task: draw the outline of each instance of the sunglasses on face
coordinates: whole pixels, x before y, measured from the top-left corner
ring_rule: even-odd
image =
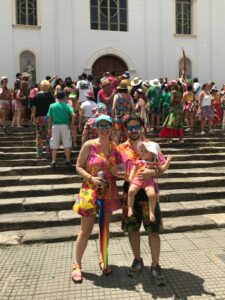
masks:
[[[107,129],[111,128],[111,125],[109,124],[100,124],[96,127],[99,129]]]
[[[140,125],[136,125],[132,126],[127,126],[127,130],[130,131],[138,131],[142,128],[141,127]]]

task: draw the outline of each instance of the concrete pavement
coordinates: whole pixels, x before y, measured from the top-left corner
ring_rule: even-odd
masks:
[[[150,263],[150,256],[147,237],[141,236],[142,255],[145,266],[144,271],[135,278],[127,278],[127,271],[133,259],[127,237],[115,238],[110,239],[109,260],[114,272],[108,277],[102,275],[98,266],[98,241],[90,240],[84,257],[82,267],[84,279],[82,284],[74,284],[70,278],[71,269],[74,253],[74,242],[69,242],[50,244],[39,244],[5,247],[0,247],[0,300],[7,300],[32,300],[52,299],[56,300],[79,299],[151,299],[216,299],[220,300],[225,299],[225,228],[191,232],[167,234],[162,235],[161,265],[168,284],[164,287],[156,287],[151,276],[149,267]]]

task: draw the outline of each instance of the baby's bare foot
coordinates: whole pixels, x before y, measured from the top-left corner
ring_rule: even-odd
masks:
[[[128,217],[131,217],[133,214],[133,210],[130,206],[128,209]]]
[[[153,212],[150,212],[150,222],[154,223],[155,221],[155,216]]]

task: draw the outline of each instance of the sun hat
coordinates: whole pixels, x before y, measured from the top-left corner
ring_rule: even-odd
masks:
[[[0,81],[7,80],[9,79],[5,76],[1,76]]]
[[[125,80],[123,80],[121,81],[119,86],[117,86],[117,90],[127,90],[128,89],[127,85],[127,81]]]
[[[177,81],[175,80],[173,80],[169,82],[169,86],[173,86],[177,85]]]
[[[122,79],[123,78],[127,79],[129,76],[127,74],[123,73],[122,75]]]
[[[89,98],[94,98],[95,97],[94,92],[93,90],[87,90],[85,94],[86,97]]]
[[[101,121],[106,121],[111,124],[112,124],[112,120],[110,116],[106,115],[101,115],[97,117],[96,121],[96,125]]]
[[[141,79],[137,77],[136,77],[131,81],[131,85],[132,87],[137,86],[142,83],[142,79]]]
[[[218,89],[215,87],[214,87],[210,90],[210,94],[212,92],[218,92]]]
[[[150,86],[155,87],[161,87],[161,83],[160,83],[159,79],[155,78],[155,79],[149,81]]]
[[[103,103],[98,103],[96,109],[99,113],[100,112],[104,110],[106,110],[106,105]]]
[[[149,81],[145,80],[147,81],[142,82],[142,85],[146,87],[149,87],[150,86]]]
[[[110,83],[109,80],[103,80],[102,83],[102,87],[103,87],[109,84]]]
[[[140,144],[144,145],[144,147],[148,150],[146,151],[153,153],[157,158],[160,151],[159,145],[157,143],[150,141],[148,142],[141,142],[138,144],[142,145]]]
[[[30,77],[30,74],[26,72],[23,72],[22,75],[22,77]]]

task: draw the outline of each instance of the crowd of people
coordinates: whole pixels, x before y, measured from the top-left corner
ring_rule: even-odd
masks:
[[[177,138],[183,143],[184,132],[196,131],[196,122],[200,122],[201,135],[213,134],[213,130],[218,124],[225,128],[225,84],[219,91],[215,86],[215,82],[200,84],[197,78],[188,81],[183,75],[181,79],[169,81],[165,78],[156,78],[149,81],[136,77],[131,80],[129,71],[124,72],[121,76],[116,77],[114,71],[106,72],[102,78],[94,79],[92,75],[83,74],[74,82],[70,76],[63,79],[56,76],[52,77],[48,76],[38,84],[30,88],[28,83],[29,73],[16,74],[16,79],[13,90],[7,87],[8,80],[6,76],[1,76],[0,97],[0,103],[1,125],[5,127],[12,113],[11,127],[20,127],[22,119],[28,117],[36,128],[36,158],[50,157],[52,169],[56,166],[57,151],[61,144],[65,147],[65,164],[71,167],[71,147],[77,147],[77,131],[82,132],[81,147],[76,165],[76,171],[84,179],[79,194],[75,198],[74,211],[81,216],[81,225],[76,244],[75,259],[72,269],[72,279],[76,284],[83,281],[81,261],[94,225],[96,216],[99,212],[98,199],[103,200],[104,221],[106,232],[106,241],[108,245],[110,234],[110,223],[113,211],[122,207],[122,229],[127,232],[134,257],[132,264],[128,271],[128,276],[133,276],[142,270],[144,265],[140,251],[140,229],[142,222],[148,235],[152,261],[151,266],[152,275],[156,279],[163,279],[163,274],[159,263],[160,249],[160,233],[162,229],[162,221],[159,202],[158,174],[165,172],[169,167],[172,157],[165,158],[158,144],[145,138],[147,133],[154,131],[171,143]],[[103,273],[109,275],[112,271],[111,266],[106,263],[100,246],[99,265]],[[124,179],[122,200],[119,198],[116,182],[117,178]]]

